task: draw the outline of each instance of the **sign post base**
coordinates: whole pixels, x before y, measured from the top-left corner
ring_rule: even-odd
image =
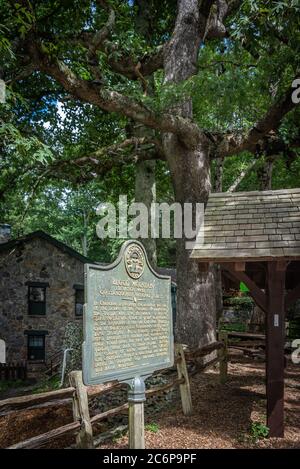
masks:
[[[129,449],[145,449],[144,426],[144,403],[146,399],[145,394],[145,383],[143,377],[136,377],[129,382],[128,381],[129,387],[128,395],[129,409]]]

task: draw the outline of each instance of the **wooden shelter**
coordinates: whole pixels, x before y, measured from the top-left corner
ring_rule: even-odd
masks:
[[[284,370],[285,312],[300,295],[300,189],[257,192],[221,193],[211,194],[205,213],[204,244],[194,249],[190,257],[202,263],[219,263],[224,273],[234,281],[244,281],[257,305],[266,313],[266,382],[267,404],[267,424],[270,429],[270,436],[282,437],[284,433]]]

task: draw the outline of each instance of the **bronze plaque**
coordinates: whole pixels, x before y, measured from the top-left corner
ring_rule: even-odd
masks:
[[[171,299],[171,278],[160,275],[153,270],[148,261],[146,253],[142,244],[136,241],[128,241],[123,244],[119,256],[115,262],[106,266],[90,264],[85,265],[85,295],[84,322],[83,365],[83,380],[86,385],[91,385],[113,380],[125,380],[138,376],[146,376],[157,370],[173,366],[173,333]]]

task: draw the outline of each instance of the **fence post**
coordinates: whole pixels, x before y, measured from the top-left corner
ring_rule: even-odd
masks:
[[[73,395],[73,401],[72,401],[74,421],[80,421],[82,427],[76,437],[77,448],[84,448],[89,449],[94,448],[93,441],[93,433],[90,418],[88,404],[88,397],[87,392],[82,380],[82,371],[73,371],[69,373],[69,377],[70,385],[75,388]]]
[[[223,384],[227,381],[228,371],[228,333],[225,331],[219,331],[218,338],[218,340],[224,344],[224,347],[218,350],[219,363],[220,379],[220,383]]]
[[[177,362],[177,366],[178,376],[179,379],[184,378],[184,383],[179,386],[183,411],[184,415],[189,415],[193,412],[189,378],[185,358],[183,346],[182,344],[175,344],[175,357]]]

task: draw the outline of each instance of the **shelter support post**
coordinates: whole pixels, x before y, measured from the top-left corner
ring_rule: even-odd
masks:
[[[269,436],[274,437],[284,437],[284,351],[285,329],[285,318],[284,303],[285,281],[286,269],[279,267],[277,262],[269,260],[267,274],[267,299],[268,311],[266,321],[266,379],[267,401],[267,425],[270,430]]]
[[[239,281],[243,281],[249,289],[251,295],[257,304],[266,314],[266,383],[267,405],[267,424],[270,430],[270,437],[284,437],[284,351],[285,329],[285,280],[287,263],[284,261],[267,261],[266,293],[263,292],[247,274],[238,268],[234,268],[232,264],[224,264],[225,273],[230,277]],[[298,293],[297,287],[286,297],[286,305],[290,303]]]
[[[220,383],[223,384],[227,381],[228,375],[228,333],[225,331],[219,331],[218,336],[218,340],[224,344],[224,348],[218,350],[219,362],[220,379]]]

